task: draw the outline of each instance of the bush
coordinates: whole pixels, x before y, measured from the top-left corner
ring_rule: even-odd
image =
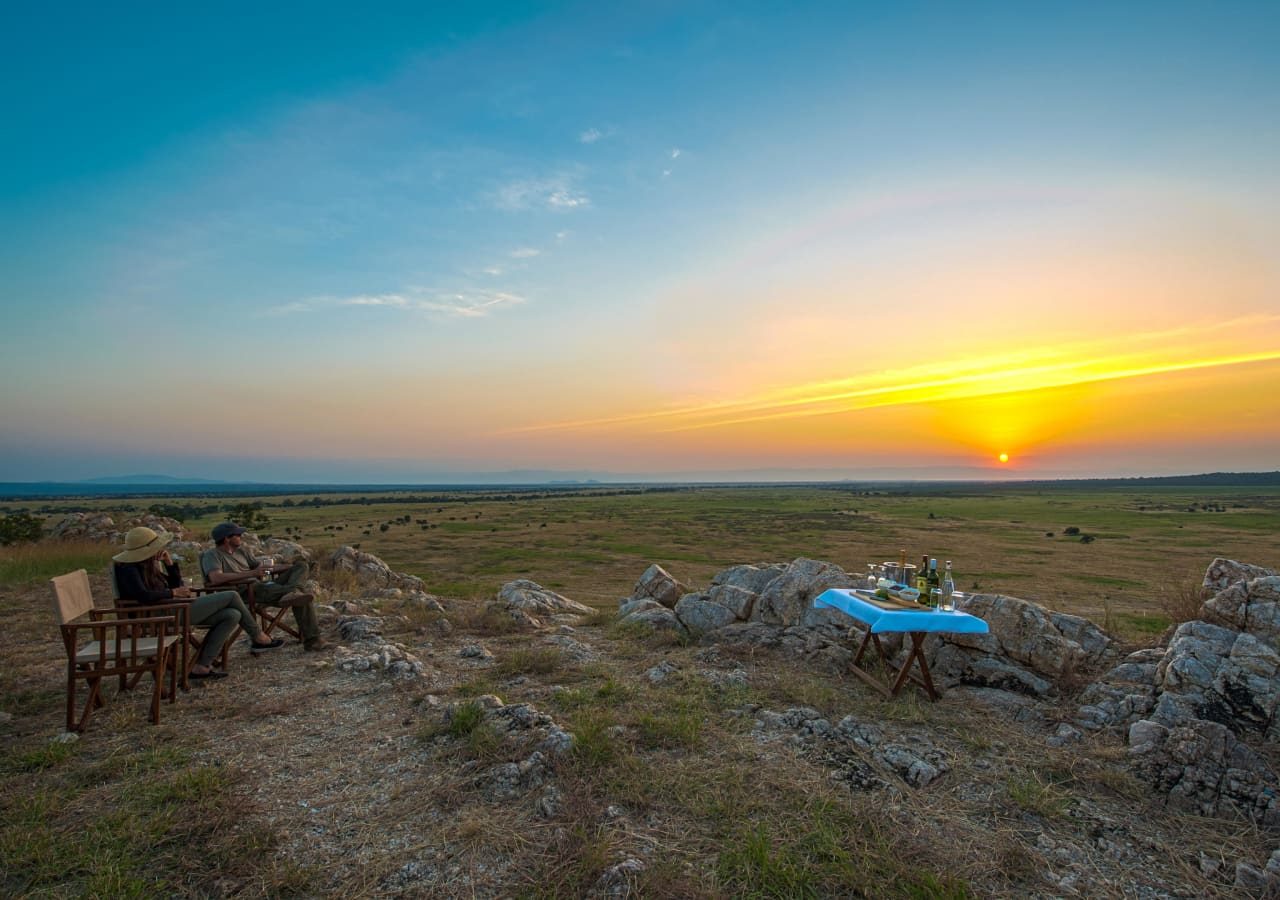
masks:
[[[1075,526],[1067,526],[1063,531],[1064,535],[1072,536],[1080,534],[1080,529]]]
[[[4,516],[0,521],[0,547],[18,543],[33,543],[40,540],[43,535],[43,529],[41,521],[28,513],[17,513]]]

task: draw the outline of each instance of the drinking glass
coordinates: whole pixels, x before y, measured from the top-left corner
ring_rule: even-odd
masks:
[[[262,577],[262,581],[269,581],[271,577],[271,570],[275,563],[274,557],[263,557],[260,562],[266,569]]]
[[[939,611],[954,611],[955,607],[956,591],[942,591],[939,606]]]
[[[936,609],[941,609],[941,592],[940,588],[932,588],[929,592],[929,605]]]
[[[184,576],[182,579],[182,586],[188,589],[192,589],[194,585],[193,577],[188,576]]]

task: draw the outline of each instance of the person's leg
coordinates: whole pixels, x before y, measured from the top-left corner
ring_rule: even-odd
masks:
[[[268,606],[281,606],[281,600],[288,594],[301,589],[301,587],[309,577],[309,566],[305,561],[299,560],[286,569],[277,574],[272,581],[259,584],[255,586],[255,597],[258,604]]]
[[[301,604],[293,606],[291,610],[295,621],[303,638],[305,645],[311,645],[319,641],[320,635],[317,616],[313,602],[308,601]]]
[[[191,604],[191,620],[193,625],[209,628],[209,622],[213,616],[229,608],[235,612],[239,624],[249,635],[252,640],[258,640],[262,633],[260,628],[238,593],[232,590],[228,590],[200,596],[194,599]]]
[[[204,669],[208,669],[221,651],[224,644],[234,631],[240,620],[239,613],[233,608],[227,607],[206,618],[204,625],[211,626],[203,641],[196,665]]]

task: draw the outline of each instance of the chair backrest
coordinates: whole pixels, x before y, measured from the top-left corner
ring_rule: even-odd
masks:
[[[120,593],[116,571],[116,567],[113,562],[108,568],[109,579],[112,597],[117,606],[120,602]]]
[[[61,626],[65,625],[84,615],[94,608],[94,604],[88,576],[85,568],[74,572],[55,577],[50,580],[53,593],[53,608]]]

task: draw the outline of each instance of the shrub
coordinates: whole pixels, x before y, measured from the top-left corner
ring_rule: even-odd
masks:
[[[1156,597],[1159,607],[1172,623],[1177,624],[1199,618],[1201,607],[1205,599],[1205,590],[1200,582],[1192,575],[1179,578],[1171,578],[1158,588]]]
[[[7,515],[0,522],[0,546],[5,546],[17,543],[33,543],[40,540],[43,535],[43,529],[41,521],[28,513],[21,512]]]
[[[1063,535],[1074,536],[1080,534],[1080,529],[1075,526],[1069,526],[1063,529]]]

